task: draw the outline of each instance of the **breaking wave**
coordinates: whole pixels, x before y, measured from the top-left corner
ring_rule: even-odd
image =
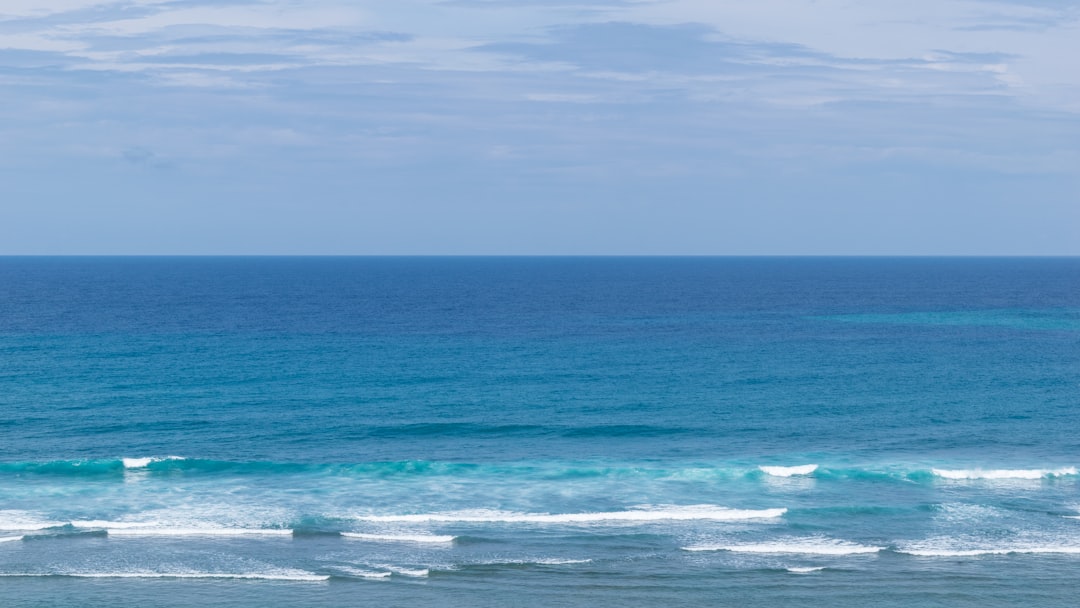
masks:
[[[732,509],[710,505],[689,506],[607,512],[568,513],[564,514],[527,513],[485,510],[472,510],[455,512],[381,515],[361,515],[354,518],[359,521],[383,523],[503,523],[558,524],[613,523],[623,522],[634,523],[665,521],[735,521],[778,518],[787,512],[786,508],[751,510]]]
[[[855,543],[827,538],[806,538],[802,539],[778,539],[774,541],[761,543],[731,544],[705,544],[683,547],[684,550],[697,552],[704,551],[725,551],[741,553],[815,555],[839,556],[878,553],[886,548],[882,547],[860,545]]]
[[[760,470],[768,475],[776,477],[787,477],[809,475],[815,472],[818,468],[818,464],[806,464],[808,465],[786,466],[758,466]]]
[[[431,543],[438,544],[452,543],[456,537],[449,535],[403,534],[385,534],[342,532],[341,536],[348,538],[379,542]]]
[[[935,468],[930,470],[935,476],[952,480],[1036,480],[1048,477],[1075,476],[1079,473],[1076,467],[1065,467],[1056,469],[941,469]]]

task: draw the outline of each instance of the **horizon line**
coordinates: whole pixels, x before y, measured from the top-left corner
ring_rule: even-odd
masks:
[[[25,258],[524,258],[711,258],[878,258],[939,259],[943,258],[958,259],[990,259],[1023,258],[1060,259],[1080,258],[1080,253],[1064,254],[953,254],[928,253],[924,254],[865,254],[855,253],[793,254],[684,254],[674,253],[652,254],[559,253],[547,254],[514,254],[510,253],[464,254],[403,253],[387,254],[269,253],[67,253],[62,254],[38,253],[30,254],[0,253],[0,259]]]

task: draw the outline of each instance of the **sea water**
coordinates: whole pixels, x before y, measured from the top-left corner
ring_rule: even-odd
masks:
[[[1080,259],[791,258],[0,258],[0,605],[7,606],[772,606],[1073,606],[1080,579]]]

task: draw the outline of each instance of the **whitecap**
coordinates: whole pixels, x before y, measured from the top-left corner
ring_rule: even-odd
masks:
[[[511,512],[487,510],[476,510],[440,513],[377,515],[361,515],[354,518],[359,521],[387,523],[504,523],[559,524],[612,523],[622,522],[637,523],[664,521],[732,521],[779,518],[787,512],[786,508],[751,510],[730,509],[711,505],[687,506],[608,512],[592,512],[559,514]]]
[[[185,460],[185,458],[177,456],[169,456],[165,457],[151,457],[129,458],[122,458],[121,460],[125,469],[136,469],[145,468],[152,463],[157,462],[168,461]]]
[[[291,536],[294,532],[290,529],[231,528],[217,528],[207,527],[185,528],[157,527],[130,527],[100,526],[105,528],[109,536],[128,536],[137,537],[162,536]]]
[[[592,559],[547,558],[535,558],[533,559],[512,560],[503,563],[529,564],[534,565],[573,565],[591,563]]]
[[[0,573],[0,577],[60,577],[106,579],[112,578],[131,579],[143,578],[155,579],[235,579],[312,582],[329,580],[329,575],[321,575],[299,570],[284,570],[282,571],[256,572],[241,572],[237,573],[221,572],[182,571],[176,572],[142,571],[67,572],[37,573]]]
[[[952,480],[1037,480],[1046,477],[1069,476],[1079,474],[1076,467],[1065,467],[1056,469],[993,469],[989,470],[977,469],[941,469],[933,468],[932,473],[939,477]]]
[[[9,537],[0,537],[0,543],[19,541],[23,540],[23,536],[13,536]]]
[[[809,475],[818,469],[818,464],[806,464],[808,465],[784,466],[759,466],[758,469],[770,476],[779,477],[787,477]]]
[[[591,563],[591,559],[550,558],[549,558],[510,558],[506,559],[498,559],[476,563],[479,565],[549,565],[553,566],[558,565],[573,565]]]
[[[895,552],[920,557],[970,557],[1017,554],[1049,554],[1080,555],[1080,546],[1026,546],[1004,547],[972,548],[965,549],[941,547],[916,547],[898,548]]]
[[[423,543],[450,543],[454,541],[456,537],[448,535],[408,534],[374,534],[364,533],[342,532],[341,536],[348,538],[381,542],[400,542]]]
[[[105,529],[146,528],[156,528],[162,526],[157,522],[126,522],[103,520],[73,520],[69,523],[76,528]]]
[[[778,539],[772,542],[760,543],[728,544],[705,544],[682,547],[687,551],[727,551],[741,553],[770,554],[825,555],[838,556],[875,553],[882,551],[885,547],[867,546],[845,541],[826,538],[811,538],[799,539]]]
[[[825,570],[825,567],[789,567],[785,569],[790,573],[799,574],[806,574]]]
[[[409,577],[420,578],[429,577],[430,570],[426,568],[421,569],[400,567],[396,566],[385,566],[385,568],[389,570],[394,574]]]
[[[11,531],[40,530],[65,525],[66,522],[55,521],[42,518],[29,512],[14,510],[0,510],[0,531]]]
[[[369,579],[384,579],[392,576],[392,572],[386,571],[376,571],[366,570],[348,566],[340,566],[336,569],[350,576]]]

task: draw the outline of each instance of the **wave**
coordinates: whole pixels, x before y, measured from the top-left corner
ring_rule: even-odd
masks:
[[[554,566],[565,565],[574,565],[592,563],[592,559],[551,558],[521,558],[517,559],[512,558],[508,559],[496,559],[468,564],[471,566],[517,566],[540,565]]]
[[[1080,546],[1050,546],[993,547],[989,548],[955,549],[951,548],[920,548],[916,547],[908,548],[897,548],[894,552],[921,557],[969,557],[1018,554],[1047,554],[1070,555],[1080,555]]]
[[[399,566],[386,565],[384,566],[379,566],[388,570],[394,574],[408,577],[419,578],[429,577],[430,571],[428,568],[407,568]]]
[[[330,576],[295,570],[284,570],[267,572],[242,572],[238,573],[218,572],[186,571],[174,572],[140,571],[75,572],[29,573],[0,573],[0,577],[16,578],[25,577],[49,577],[107,579],[112,578],[133,579],[236,579],[282,581],[316,582],[329,580]]]
[[[0,543],[20,541],[23,540],[23,536],[12,536],[8,537],[0,537]]]
[[[156,536],[218,536],[222,537],[235,536],[292,536],[294,532],[290,529],[244,528],[224,528],[206,527],[184,528],[156,527],[114,527],[104,526],[109,536],[151,537]]]
[[[357,463],[298,463],[265,461],[239,462],[172,456],[103,459],[59,460],[43,462],[0,462],[0,477],[6,474],[17,476],[102,477],[122,480],[137,472],[151,478],[157,473],[196,475],[256,476],[303,475],[351,479],[370,479],[441,477],[487,479],[491,478],[547,481],[612,478],[657,481],[700,480],[706,482],[735,482],[758,478],[762,475],[784,478],[811,475],[820,481],[870,481],[931,482],[937,479],[1031,479],[1079,475],[1076,467],[1018,469],[1004,468],[951,468],[946,464],[931,469],[886,463],[861,467],[834,467],[811,464],[784,466],[765,465],[751,466],[741,462],[660,466],[629,462],[619,466],[595,462],[548,461],[494,464],[426,461],[400,461]]]
[[[608,512],[569,513],[565,514],[527,513],[481,510],[476,510],[442,513],[379,515],[361,515],[354,518],[359,521],[382,523],[507,523],[552,524],[606,523],[621,522],[636,523],[662,521],[734,521],[779,518],[787,512],[786,508],[751,510],[732,509],[710,505],[694,505],[690,506]]]
[[[818,469],[818,464],[807,464],[809,465],[785,466],[758,466],[760,470],[768,475],[778,477],[787,477],[809,475]]]
[[[388,571],[378,571],[366,570],[349,566],[337,566],[336,569],[341,572],[349,576],[367,579],[383,579],[391,577],[393,573]]]
[[[133,522],[104,520],[87,520],[55,521],[41,518],[27,512],[15,511],[0,512],[0,531],[39,532],[53,532],[59,535],[69,536],[80,531],[103,531],[110,536],[219,536],[292,535],[294,530],[279,528],[231,527],[215,525],[175,525],[154,521]]]
[[[331,472],[350,469],[352,465],[340,465],[262,462],[240,462],[170,456],[160,457],[134,457],[18,462],[0,462],[0,474],[85,477],[114,477],[121,480],[127,472],[139,471],[154,472],[170,472],[256,474],[322,472]]]
[[[682,548],[687,551],[725,551],[743,553],[772,554],[820,555],[837,556],[878,553],[886,547],[867,546],[845,541],[823,538],[808,538],[806,539],[779,539],[775,541],[766,543],[736,544],[715,544],[693,545]]]
[[[786,568],[787,572],[798,574],[806,574],[825,570],[825,567],[790,567]]]
[[[165,457],[151,457],[129,458],[122,458],[121,463],[125,469],[135,469],[146,468],[152,463],[172,461],[179,461],[186,460],[185,458],[177,456],[169,456]]]
[[[1077,467],[1065,467],[1056,469],[992,469],[988,470],[978,469],[930,469],[935,476],[952,480],[1036,480],[1048,477],[1073,476],[1078,475]]]
[[[66,523],[44,519],[26,511],[10,510],[0,510],[0,531],[27,531],[42,530],[62,526]]]
[[[427,535],[419,534],[415,535],[399,534],[377,534],[346,532],[339,533],[342,537],[380,542],[432,543],[439,544],[452,543],[456,538],[455,536],[445,535]]]
[[[496,557],[488,559],[483,559],[456,564],[447,568],[451,570],[468,570],[488,571],[502,569],[527,569],[537,567],[554,567],[575,566],[591,563],[595,560],[584,558],[536,557]]]

